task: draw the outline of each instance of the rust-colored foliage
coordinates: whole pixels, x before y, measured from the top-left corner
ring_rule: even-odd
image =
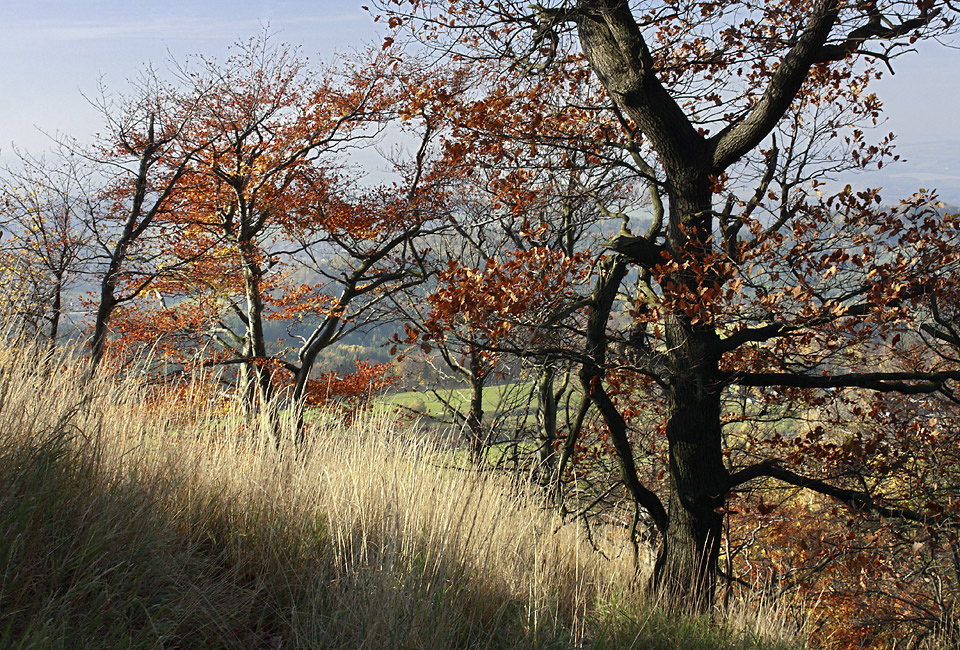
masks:
[[[468,3],[457,0],[390,0],[378,4],[398,35],[410,30],[455,58],[479,60],[492,93],[461,104],[455,154],[493,167],[490,189],[508,211],[532,202],[527,192],[538,167],[517,152],[534,146],[552,166],[568,165],[573,151],[592,164],[619,170],[650,191],[650,227],[640,234],[627,211],[598,200],[607,217],[621,219],[621,231],[594,250],[593,293],[580,321],[573,317],[562,326],[581,335],[568,354],[581,365],[581,382],[606,428],[586,431],[574,451],[599,457],[613,449],[621,465],[621,478],[661,545],[657,579],[686,600],[708,602],[721,565],[753,580],[762,563],[748,557],[754,522],[785,552],[768,571],[780,587],[837,588],[825,601],[846,615],[841,596],[887,604],[860,618],[863,632],[847,621],[848,644],[880,635],[884,615],[918,637],[954,620],[954,596],[924,594],[923,578],[909,581],[912,592],[895,608],[888,585],[920,566],[948,566],[946,547],[922,541],[936,529],[946,540],[959,523],[945,484],[915,462],[933,448],[943,457],[955,438],[946,422],[960,374],[955,306],[960,265],[960,220],[925,191],[897,203],[871,189],[841,188],[826,182],[841,172],[874,169],[895,161],[891,135],[870,133],[880,122],[882,105],[869,87],[914,41],[952,31],[957,8],[946,2],[787,0],[766,3],[681,0],[664,3],[578,0],[533,7],[524,2]],[[465,293],[448,304],[490,317],[497,312],[465,291],[487,278],[476,268],[459,279]],[[751,516],[733,516],[744,549],[720,548],[732,507]],[[909,538],[927,550],[928,565],[896,549]],[[818,532],[813,522],[825,511],[830,522]],[[816,495],[813,503],[797,502],[796,492]],[[592,188],[582,182],[575,190],[589,196]],[[648,469],[661,462],[666,475]],[[936,579],[950,585],[949,571]]]
[[[391,363],[372,363],[368,361],[358,360],[356,372],[344,374],[333,371],[321,374],[316,378],[309,381],[306,397],[307,403],[312,406],[324,406],[333,405],[349,418],[360,411],[370,398],[375,396],[395,385],[400,378],[393,374]]]
[[[575,282],[582,281],[587,269],[583,255],[569,259],[563,252],[547,247],[535,246],[528,249],[511,251],[504,261],[488,258],[480,269],[465,267],[452,258],[438,276],[438,287],[428,298],[431,310],[425,324],[425,331],[421,336],[408,331],[408,342],[420,337],[426,346],[430,340],[442,340],[451,335],[451,330],[466,328],[472,340],[481,341],[488,346],[506,345],[516,329],[525,330],[527,335],[536,338],[537,326],[555,310],[564,305]]]

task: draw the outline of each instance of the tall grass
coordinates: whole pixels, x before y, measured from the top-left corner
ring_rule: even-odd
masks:
[[[204,647],[263,648],[801,648],[777,616],[753,610],[728,626],[663,613],[634,587],[632,565],[598,555],[575,525],[564,525],[540,503],[536,490],[510,483],[494,474],[465,473],[446,466],[444,452],[410,436],[387,416],[371,413],[345,426],[323,417],[304,451],[281,453],[237,414],[206,406],[204,392],[191,386],[166,400],[135,381],[109,375],[86,382],[80,364],[68,354],[49,360],[29,345],[0,348],[0,647],[33,648]]]

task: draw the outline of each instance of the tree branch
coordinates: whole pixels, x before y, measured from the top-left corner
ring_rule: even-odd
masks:
[[[811,66],[816,63],[821,50],[836,22],[839,12],[839,2],[835,0],[817,0],[812,10],[806,27],[795,44],[789,50],[774,73],[765,91],[754,107],[743,120],[728,127],[711,138],[709,142],[713,147],[713,167],[721,172],[755,147],[768,135],[787,111],[808,76]]]
[[[779,466],[775,460],[768,460],[761,463],[744,469],[731,475],[728,484],[728,489],[732,490],[752,480],[764,477],[774,478],[787,484],[806,489],[837,499],[855,510],[862,512],[872,512],[884,517],[901,519],[924,524],[929,523],[937,517],[924,515],[912,509],[885,506],[877,502],[869,493],[837,487],[818,479],[809,478]]]
[[[633,262],[645,268],[650,269],[664,262],[664,248],[652,242],[644,236],[633,236],[622,233],[604,244],[604,248],[624,256]]]
[[[733,385],[763,387],[781,386],[803,388],[863,388],[880,392],[896,392],[904,394],[926,394],[941,390],[946,381],[960,381],[960,370],[928,373],[914,372],[901,372],[853,373],[830,376],[816,376],[788,373],[726,373],[727,384]]]

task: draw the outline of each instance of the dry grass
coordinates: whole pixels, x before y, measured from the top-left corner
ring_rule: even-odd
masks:
[[[278,453],[234,414],[207,409],[202,391],[179,393],[176,402],[145,407],[146,387],[108,377],[85,383],[69,356],[40,364],[36,351],[24,345],[0,351],[0,647],[47,648],[190,647],[279,648],[796,648],[778,618],[752,613],[726,629],[701,619],[666,615],[633,590],[629,563],[603,560],[586,542],[575,525],[563,525],[539,504],[536,493],[495,476],[465,473],[445,467],[443,452],[405,436],[389,418],[372,414],[346,427],[333,424],[314,432],[310,447],[299,455]]]

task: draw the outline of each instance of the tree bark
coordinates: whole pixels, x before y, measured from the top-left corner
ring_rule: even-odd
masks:
[[[714,348],[717,338],[712,328],[692,326],[684,317],[674,315],[667,317],[666,338],[670,350],[670,375],[668,380],[666,433],[669,447],[669,500],[666,536],[654,572],[655,583],[670,595],[695,608],[704,609],[712,603],[722,529],[722,512],[728,476],[723,462],[720,409],[721,385]]]
[[[710,315],[699,313],[700,322],[694,324],[684,312],[676,311],[665,316],[666,368],[661,377],[666,387],[667,407],[666,430],[669,454],[669,499],[666,535],[654,572],[655,584],[669,596],[700,611],[708,608],[713,602],[723,518],[722,512],[729,476],[723,462],[721,420],[721,395],[724,383],[719,366],[720,340],[712,324],[701,322]],[[718,291],[723,279],[701,271],[702,263],[712,254],[710,237],[713,230],[712,193],[709,170],[693,168],[670,184],[670,227],[667,234],[668,245],[680,269],[667,280],[680,292],[699,297],[712,282]]]
[[[59,335],[59,330],[62,314],[62,306],[63,278],[61,274],[55,277],[55,282],[52,294],[51,314],[49,319],[50,327],[48,337],[48,346],[51,350],[55,349]]]
[[[723,504],[727,473],[723,464],[720,407],[721,384],[717,335],[709,325],[693,324],[683,312],[666,315],[667,367],[660,373],[668,398],[666,429],[669,452],[669,494],[663,541],[654,574],[654,581],[669,597],[702,610],[712,603],[722,521],[719,509]],[[667,249],[680,269],[667,279],[666,292],[701,296],[705,283],[723,280],[700,277],[696,270],[711,253],[713,182],[716,172],[710,147],[658,79],[651,54],[626,2],[602,3],[583,2],[586,11],[578,24],[580,40],[590,64],[615,101],[649,139],[666,171],[669,202]],[[599,384],[590,393],[604,417],[616,445],[622,433],[624,450],[617,449],[623,463],[634,464],[620,414]],[[640,489],[632,487],[636,499]]]
[[[485,378],[482,372],[482,366],[479,352],[471,345],[468,356],[469,386],[470,390],[468,411],[466,419],[466,426],[469,439],[471,459],[474,466],[481,466],[487,441],[483,429],[483,391]]]
[[[537,385],[538,389],[537,419],[539,434],[538,461],[537,465],[536,476],[541,485],[547,486],[554,478],[556,474],[556,452],[555,445],[557,434],[557,405],[554,391],[555,369],[549,359],[540,368]]]
[[[91,350],[88,371],[88,375],[93,376],[100,364],[104,355],[108,331],[108,324],[113,312],[118,304],[116,296],[116,288],[121,266],[126,261],[126,247],[122,241],[114,251],[107,270],[101,282],[100,295],[94,326],[94,332],[91,338]]]
[[[263,325],[263,304],[261,290],[261,281],[263,272],[255,258],[255,252],[250,242],[241,242],[240,249],[245,289],[247,325],[246,329],[247,349],[247,357],[254,360],[247,363],[247,382],[243,388],[249,406],[252,410],[257,400],[265,408],[272,397],[272,379],[270,369],[264,363],[267,355]]]

